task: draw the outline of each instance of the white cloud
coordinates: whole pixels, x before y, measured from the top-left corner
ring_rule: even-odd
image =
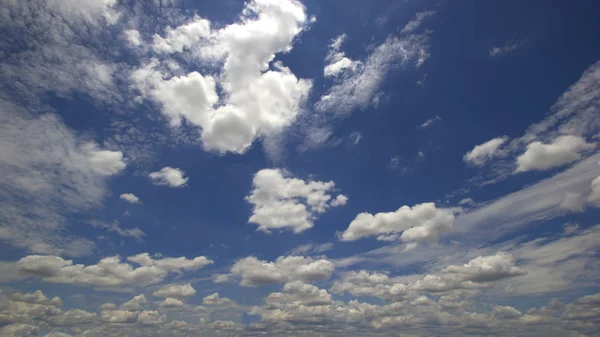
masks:
[[[263,261],[259,260],[255,257],[248,257],[237,261],[232,267],[229,274],[216,276],[215,281],[231,281],[239,278],[242,286],[254,287],[267,284],[281,284],[296,281],[312,282],[329,278],[334,270],[333,264],[329,261],[325,259],[316,260],[309,257],[297,256],[278,257],[274,262]]]
[[[41,290],[38,290],[33,293],[29,294],[27,293],[23,294],[19,293],[12,294],[11,299],[14,301],[36,304],[60,306],[62,305],[62,300],[58,297],[54,297],[50,299],[45,296]]]
[[[591,192],[588,197],[588,201],[594,205],[598,207],[600,207],[600,176],[597,176],[591,183]]]
[[[168,71],[159,69],[156,60],[131,74],[133,83],[144,96],[160,104],[163,112],[173,126],[178,126],[182,119],[201,129],[201,136],[205,149],[220,152],[245,153],[257,138],[263,138],[277,135],[294,122],[307,97],[312,85],[311,81],[298,78],[280,62],[272,62],[276,54],[291,51],[293,41],[308,23],[303,5],[296,1],[287,0],[274,2],[270,0],[255,0],[246,3],[239,21],[217,30],[211,30],[208,20],[196,17],[189,23],[167,30],[165,37],[156,36],[154,40],[154,50],[164,53],[179,52],[189,49],[193,56],[216,66],[223,64],[216,74],[202,74],[195,72],[179,76],[171,76]],[[220,98],[216,89],[217,81],[222,92]]]
[[[120,198],[130,203],[135,203],[133,204],[140,203],[141,203],[140,199],[132,193],[126,193],[120,195]]]
[[[296,234],[313,227],[313,223],[319,214],[323,213],[331,206],[337,206],[345,204],[347,197],[339,194],[333,201],[331,194],[336,186],[333,181],[326,182],[320,181],[306,181],[291,177],[283,171],[278,169],[264,169],[257,172],[253,179],[253,191],[246,197],[247,201],[253,205],[253,213],[248,222],[259,224],[259,230],[267,232],[273,229],[292,229]]]
[[[420,12],[416,14],[414,19],[413,19],[402,29],[401,34],[407,34],[412,33],[418,29],[419,29],[425,19],[431,17],[437,13],[434,11],[423,11],[425,12]]]
[[[104,310],[100,312],[99,320],[105,323],[110,323],[114,324],[119,323],[127,323],[131,324],[136,322],[139,314],[140,313],[135,311],[119,310]]]
[[[144,311],[143,311],[138,315],[137,322],[143,325],[160,325],[166,323],[167,321],[166,315],[162,314],[161,315],[158,311],[154,311],[146,310]]]
[[[332,43],[333,50],[328,59],[336,62],[329,65],[328,73],[332,76],[342,74],[336,82],[319,100],[315,105],[315,109],[320,112],[332,111],[338,114],[346,114],[358,107],[364,107],[370,104],[380,87],[388,72],[396,67],[420,66],[428,57],[427,34],[408,34],[398,37],[390,36],[370,54],[364,62],[351,60],[345,57],[339,50],[340,43]]]
[[[461,281],[470,281],[480,283],[491,282],[506,278],[525,275],[525,271],[515,266],[514,265],[514,259],[509,253],[501,252],[495,255],[489,256],[480,256],[461,266],[450,265],[444,269],[445,272],[460,275]]]
[[[228,298],[220,297],[218,292],[210,295],[206,296],[202,299],[202,303],[205,305],[218,305],[220,306],[233,304],[234,302]]]
[[[185,186],[189,180],[189,177],[184,177],[185,173],[181,169],[168,167],[164,167],[159,171],[150,173],[149,177],[155,185],[159,185],[173,187],[177,188]]]
[[[508,137],[504,136],[502,137],[498,137],[476,146],[470,151],[465,154],[463,158],[465,162],[475,166],[481,166],[495,157],[499,156],[503,156],[507,153],[501,149],[501,146],[505,144],[509,139]]]
[[[146,235],[142,230],[136,227],[136,228],[125,229],[121,228],[118,221],[115,221],[111,223],[107,223],[99,221],[92,221],[91,224],[94,228],[99,228],[104,229],[109,232],[113,232],[116,233],[122,237],[127,238],[131,238],[135,239],[139,241]]]
[[[112,0],[104,1],[87,0],[83,1],[65,1],[52,0],[39,2],[23,2],[4,1],[1,19],[9,34],[3,34],[0,38],[0,47],[3,51],[3,65],[0,69],[3,80],[0,86],[14,97],[17,101],[38,104],[41,96],[47,92],[51,92],[64,98],[74,92],[89,94],[92,98],[103,101],[111,101],[121,97],[114,82],[118,66],[105,59],[102,51],[97,47],[100,34],[117,22],[119,15],[116,9],[117,1]],[[23,43],[28,48],[13,48],[17,43]],[[97,43],[90,44],[92,40]]]
[[[585,201],[582,195],[578,193],[574,193],[566,192],[564,196],[564,198],[561,204],[560,205],[561,208],[572,211],[573,212],[580,212],[584,211],[584,207]]]
[[[546,144],[539,141],[535,141],[527,145],[527,150],[517,158],[517,164],[516,173],[537,170],[546,170],[565,165],[580,159],[583,153],[595,148],[595,144],[587,143],[584,138],[568,135],[556,137],[551,143]]]
[[[600,173],[600,167],[599,163],[600,155],[596,154],[575,164],[573,167],[521,190],[499,198],[481,207],[465,213],[458,217],[455,226],[455,231],[463,233],[467,231],[472,232],[476,227],[485,232],[486,237],[495,238],[508,233],[516,228],[523,229],[523,225],[533,224],[541,220],[547,220],[564,214],[568,211],[560,207],[564,200],[565,192],[589,195],[591,188],[590,184]]]
[[[159,304],[160,307],[169,309],[170,308],[179,308],[183,307],[184,303],[180,300],[175,298],[167,297],[164,301]]]
[[[81,325],[85,325],[93,323],[96,319],[96,314],[88,312],[84,310],[78,309],[72,309],[67,311],[62,315],[50,318],[50,323],[55,326],[65,326],[72,327]]]
[[[135,296],[132,299],[120,305],[119,308],[120,310],[124,310],[132,312],[138,312],[142,310],[145,306],[147,302],[147,301],[144,294],[139,295]]]
[[[174,284],[166,285],[157,291],[153,292],[153,295],[158,297],[177,298],[182,298],[194,296],[196,293],[196,291],[188,282],[187,284]]]
[[[420,242],[427,241],[432,242],[438,240],[441,233],[451,231],[455,218],[453,209],[436,208],[435,203],[422,203],[411,207],[407,206],[403,206],[394,212],[378,213],[374,215],[369,213],[362,213],[358,214],[345,231],[341,234],[340,239],[344,241],[351,241],[370,236],[377,236],[379,240],[387,241],[390,237],[402,239],[404,241],[415,241]]]
[[[296,281],[294,282],[286,283],[283,288],[283,292],[277,293],[272,293],[265,298],[265,304],[271,308],[280,308],[290,304],[298,305],[298,304],[310,307],[332,304],[333,302],[333,297],[328,292],[313,285],[304,283],[300,281]]]
[[[363,66],[362,62],[358,61],[354,61],[345,56],[344,52],[340,50],[342,45],[347,37],[345,34],[343,34],[332,40],[329,46],[329,51],[326,57],[326,64],[324,70],[324,77],[337,77],[343,75],[344,73],[351,74]]]
[[[438,115],[435,116],[437,117],[429,119],[419,126],[422,128],[427,128],[442,120],[442,118]]]
[[[290,255],[305,255],[313,253],[319,254],[330,250],[334,247],[333,243],[314,244],[310,243],[308,244],[304,244],[297,247],[292,250],[291,249]]]
[[[112,288],[126,286],[144,286],[161,282],[169,273],[180,273],[184,270],[197,270],[212,262],[204,257],[198,257],[192,260],[184,258],[167,258],[159,260],[153,260],[148,258],[142,254],[127,259],[142,266],[136,268],[129,264],[121,262],[119,257],[109,257],[101,259],[98,264],[86,266],[82,264],[73,264],[73,261],[54,256],[29,255],[16,262],[17,270],[26,275],[40,278],[45,282],[72,284],[102,288]]]
[[[147,253],[144,253],[129,257],[128,256],[127,260],[138,264],[144,267],[156,267],[167,271],[180,273],[183,270],[195,271],[204,267],[205,266],[213,263],[213,261],[203,256],[199,256],[193,259],[187,259],[186,257],[170,258],[154,259]]]
[[[81,137],[65,126],[58,116],[50,113],[36,117],[10,103],[0,100],[0,197],[3,201],[0,207],[0,238],[17,247],[26,249],[33,253],[52,254],[61,254],[75,256],[89,254],[94,247],[94,243],[82,238],[65,235],[67,220],[70,215],[95,209],[101,207],[104,198],[108,193],[106,184],[108,179],[126,168],[122,152],[104,150],[94,143]]]
[[[507,41],[503,46],[497,47],[499,46],[494,46],[490,49],[489,54],[489,55],[493,57],[509,53],[514,51],[518,48],[524,44],[524,41],[518,42],[511,41]]]

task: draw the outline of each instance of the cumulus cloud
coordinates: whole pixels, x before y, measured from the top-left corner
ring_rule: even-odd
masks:
[[[130,203],[136,204],[137,203],[141,203],[140,199],[135,195],[132,193],[126,193],[120,195],[120,198]]]
[[[233,304],[234,302],[228,298],[222,297],[221,298],[218,292],[210,295],[206,296],[202,299],[202,303],[205,305],[220,305],[220,306]]]
[[[506,278],[524,275],[527,273],[514,265],[514,258],[509,254],[504,252],[500,252],[495,255],[489,256],[480,256],[461,266],[450,265],[444,269],[445,272],[460,276],[461,281],[470,281],[478,283],[491,282]]]
[[[259,260],[255,257],[248,257],[237,261],[232,267],[229,274],[217,275],[215,279],[216,282],[232,281],[239,278],[241,286],[254,287],[269,284],[281,284],[295,281],[312,282],[329,278],[333,272],[334,266],[331,262],[325,259],[316,260],[310,257],[296,256],[283,256],[278,258],[273,262]]]
[[[134,256],[128,257],[127,260],[138,264],[144,267],[155,267],[172,272],[180,272],[184,270],[194,271],[202,268],[205,266],[213,263],[213,261],[203,256],[199,256],[193,259],[187,259],[186,257],[154,259],[147,253],[143,253]]]
[[[177,298],[182,298],[194,296],[196,293],[196,291],[188,282],[187,284],[172,284],[166,285],[157,291],[153,292],[153,295],[158,297]]]
[[[159,283],[170,273],[180,273],[184,270],[197,270],[208,264],[206,257],[199,257],[189,261],[186,257],[176,258],[169,258],[158,260],[147,259],[143,254],[128,258],[133,262],[142,265],[138,268],[126,263],[122,263],[119,257],[109,257],[101,259],[96,265],[73,264],[73,261],[54,256],[29,255],[16,262],[17,270],[26,275],[40,278],[46,282],[71,284],[104,288],[112,288],[122,286],[142,286]]]
[[[490,160],[497,156],[502,156],[507,153],[501,149],[501,146],[507,142],[509,138],[505,136],[502,137],[498,137],[476,146],[470,151],[464,155],[463,159],[465,162],[475,166],[481,166]]]
[[[109,178],[122,171],[126,166],[122,152],[105,150],[95,143],[79,136],[73,131],[65,126],[60,118],[52,113],[34,117],[26,111],[8,102],[0,100],[0,197],[3,201],[0,207],[0,238],[12,245],[34,253],[76,256],[88,254],[94,247],[93,242],[83,238],[66,235],[64,232],[69,216],[99,208],[108,192],[106,184]]]
[[[517,164],[516,173],[537,170],[546,170],[565,165],[573,162],[581,158],[582,154],[595,148],[595,144],[587,143],[584,138],[568,135],[558,137],[548,144],[537,141],[531,143],[527,145],[527,150],[517,158]]]
[[[179,308],[183,307],[184,303],[180,300],[175,298],[167,297],[164,301],[159,304],[160,307],[170,309],[175,308]]]
[[[168,70],[159,68],[158,61],[152,61],[132,74],[131,81],[143,96],[156,102],[162,107],[162,111],[172,126],[177,127],[183,120],[201,129],[201,137],[206,150],[221,152],[245,153],[256,139],[277,135],[294,122],[304,104],[312,85],[311,81],[297,78],[292,71],[280,62],[272,62],[276,54],[291,51],[293,41],[308,23],[304,7],[300,2],[288,0],[275,2],[268,0],[255,0],[246,3],[238,22],[213,30],[208,20],[197,17],[187,23],[175,28],[168,28],[164,37],[155,35],[153,47],[156,52],[167,54],[189,50],[193,57],[215,66],[213,70],[202,74],[196,71],[173,77]],[[217,85],[222,89],[217,93]]]
[[[185,186],[190,178],[185,177],[185,172],[180,169],[176,168],[168,167],[164,167],[159,171],[153,172],[149,174],[149,177],[153,183],[153,184],[158,185],[172,187],[176,188]]]
[[[253,205],[253,213],[248,221],[259,225],[258,230],[269,232],[273,229],[292,229],[296,234],[313,227],[313,223],[319,214],[324,213],[330,206],[334,207],[344,205],[348,198],[340,194],[333,200],[331,195],[336,184],[332,181],[327,182],[310,180],[306,181],[293,177],[279,169],[264,169],[257,172],[253,179],[253,190],[245,199]]]
[[[345,231],[340,235],[340,239],[344,241],[352,241],[371,236],[377,236],[378,240],[388,241],[398,239],[405,241],[428,242],[434,242],[438,240],[441,233],[452,230],[455,217],[453,209],[437,208],[434,203],[422,203],[411,207],[407,206],[403,206],[394,212],[380,213],[373,214],[367,213],[362,213],[358,214]]]
[[[340,50],[343,43],[347,37],[345,34],[343,34],[332,40],[329,46],[329,50],[328,54],[326,58],[326,64],[324,70],[324,77],[337,77],[341,75],[347,71],[351,73],[355,71],[359,68],[363,67],[362,62],[358,61],[354,61],[345,56],[344,52]]]
[[[142,311],[147,302],[144,294],[140,295],[134,296],[132,299],[120,305],[119,308],[121,310],[136,312]]]

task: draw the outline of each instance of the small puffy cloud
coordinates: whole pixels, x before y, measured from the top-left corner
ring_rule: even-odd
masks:
[[[581,158],[582,154],[595,148],[595,144],[587,143],[584,138],[570,135],[556,137],[551,143],[543,143],[539,141],[535,141],[527,145],[526,151],[517,158],[517,166],[515,173],[538,170],[546,170],[565,165],[573,162]]]
[[[378,213],[374,215],[369,213],[359,213],[339,238],[343,241],[352,241],[371,236],[377,236],[379,240],[388,241],[392,239],[400,238],[404,241],[412,241],[421,242],[428,241],[432,242],[438,240],[440,234],[451,230],[455,219],[454,211],[451,209],[437,208],[434,203],[422,203],[412,207],[407,206],[403,206],[394,212]]]
[[[210,295],[206,296],[202,299],[202,303],[205,305],[220,305],[220,306],[233,304],[234,302],[228,298],[220,297],[218,292]]]
[[[507,142],[509,138],[505,136],[492,139],[482,144],[476,146],[470,151],[465,154],[462,161],[475,166],[481,166],[493,158],[498,156],[502,156],[507,153],[500,148]]]
[[[232,267],[229,274],[215,276],[215,282],[221,282],[239,279],[242,286],[254,287],[267,284],[281,284],[296,281],[312,282],[329,278],[333,272],[335,266],[331,262],[325,259],[316,260],[309,257],[297,256],[278,257],[274,262],[263,261],[259,260],[255,257],[248,257],[237,261]]]
[[[564,233],[566,235],[571,235],[579,231],[580,227],[579,224],[575,223],[567,223],[563,225]]]
[[[196,290],[192,287],[190,283],[185,284],[172,284],[164,286],[160,289],[154,292],[153,291],[153,295],[158,297],[177,298],[182,298],[194,296],[196,294]]]
[[[159,171],[150,173],[149,177],[153,183],[153,184],[157,185],[173,187],[182,187],[186,185],[189,179],[190,178],[185,177],[185,172],[178,168],[164,167]]]
[[[445,268],[444,271],[459,276],[461,281],[470,281],[478,283],[482,283],[495,281],[506,278],[525,275],[527,272],[519,268],[514,265],[514,258],[509,254],[504,252],[500,252],[495,255],[487,256],[480,256],[461,266],[451,265]]]
[[[309,307],[333,304],[333,297],[328,292],[313,285],[304,283],[300,281],[296,281],[294,282],[286,283],[284,286],[283,292],[276,293],[272,293],[264,299],[266,304],[269,308],[280,308],[290,304],[307,306]]]
[[[291,177],[283,171],[278,169],[264,169],[257,172],[253,179],[253,190],[245,199],[253,205],[253,213],[248,222],[259,224],[258,230],[268,232],[273,229],[292,229],[296,234],[313,227],[313,222],[319,214],[323,213],[331,206],[339,206],[345,204],[348,198],[340,194],[333,200],[331,195],[336,184],[332,181],[327,182],[319,181],[305,181],[297,178]]]
[[[137,203],[141,203],[140,199],[135,195],[132,193],[125,193],[120,195],[120,198],[130,203],[136,204]]]
[[[167,297],[164,301],[159,304],[160,307],[169,309],[172,308],[178,308],[183,307],[184,303],[180,300],[175,298]]]

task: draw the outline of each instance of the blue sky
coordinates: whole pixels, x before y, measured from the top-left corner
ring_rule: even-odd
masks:
[[[600,46],[594,43],[600,29],[597,2],[537,1],[321,1],[309,0],[193,1],[157,0],[146,2],[49,0],[38,2],[0,2],[0,201],[0,330],[3,336],[350,336],[600,336],[599,250],[600,164]]]

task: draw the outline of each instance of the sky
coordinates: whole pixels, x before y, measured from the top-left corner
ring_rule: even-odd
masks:
[[[598,1],[298,0],[155,0],[142,2],[117,0],[0,1],[0,335],[12,337],[231,336],[506,336],[592,337],[600,335],[600,67]]]

